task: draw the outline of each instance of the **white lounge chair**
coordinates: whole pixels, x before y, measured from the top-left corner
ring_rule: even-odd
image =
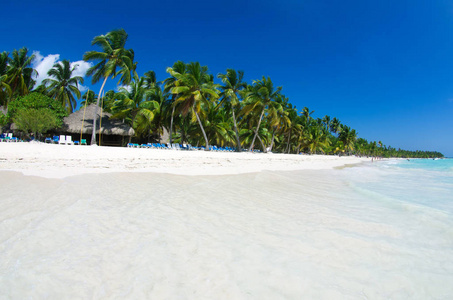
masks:
[[[72,140],[72,136],[68,135],[67,137],[66,135],[66,144],[73,145],[74,144]]]
[[[59,140],[59,142],[57,143],[62,144],[66,144],[66,136],[64,135],[60,135]]]

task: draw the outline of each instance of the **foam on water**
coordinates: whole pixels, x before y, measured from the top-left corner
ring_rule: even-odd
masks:
[[[385,162],[338,170],[291,172],[262,172],[257,174],[199,177],[153,174],[94,174],[57,180],[23,176],[12,172],[0,172],[3,189],[0,204],[0,290],[6,299],[47,298],[61,298],[250,299],[337,299],[341,298],[448,299],[453,293],[453,211],[451,171],[425,168],[413,168],[401,161],[397,163]]]

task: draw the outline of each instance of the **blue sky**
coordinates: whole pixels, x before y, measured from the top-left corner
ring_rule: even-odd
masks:
[[[91,46],[92,37],[123,27],[130,36],[126,47],[134,49],[139,75],[153,69],[161,81],[169,75],[164,70],[178,60],[187,62],[198,61],[209,68],[215,75],[229,68],[244,70],[248,83],[268,75],[299,110],[306,106],[315,112],[314,117],[330,116],[339,118],[341,122],[357,130],[360,136],[370,141],[379,140],[392,147],[413,150],[436,150],[453,157],[453,2],[440,0],[422,1],[418,0],[340,1],[329,0],[249,1],[119,1],[6,1],[2,6],[2,35],[0,51],[10,51],[24,47],[39,53],[41,66],[60,60],[80,61],[85,51],[97,49]],[[86,78],[85,86],[98,91],[101,84],[91,85],[90,78]],[[109,80],[107,88],[115,88],[117,81]],[[81,73],[88,65],[81,63]]]

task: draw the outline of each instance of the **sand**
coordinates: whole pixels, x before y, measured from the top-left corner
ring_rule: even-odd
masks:
[[[351,156],[342,157],[325,155],[305,155],[262,153],[251,153],[247,152],[239,153],[230,152],[167,150],[157,149],[89,146],[60,145],[39,143],[0,143],[0,170],[19,171],[26,175],[31,175],[49,178],[63,178],[69,176],[91,173],[122,172],[149,172],[185,175],[216,175],[237,174],[259,172],[264,170],[281,171],[329,169],[369,161],[370,159]]]
[[[453,293],[452,234],[453,223],[451,214],[436,207],[422,206],[416,196],[424,197],[425,189],[440,189],[424,173],[402,172],[373,163],[349,168],[337,168],[369,160],[355,157],[239,153],[138,149],[22,143],[0,143],[0,181],[2,185],[0,204],[0,299],[299,299],[449,299]],[[448,191],[432,199],[435,204],[451,198]]]

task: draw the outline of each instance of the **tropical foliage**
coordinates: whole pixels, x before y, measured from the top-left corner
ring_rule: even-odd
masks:
[[[146,88],[147,85],[144,77],[139,78],[136,74],[133,81],[126,87],[121,87],[116,96],[118,100],[113,103],[112,112],[114,112],[113,116],[124,120],[132,126],[138,136],[146,136],[152,128],[153,121],[156,113],[160,112],[160,104],[151,97],[157,90]]]
[[[7,117],[9,121],[13,121],[19,111],[29,109],[49,109],[54,114],[57,119],[57,126],[61,126],[63,118],[68,115],[67,110],[58,102],[45,95],[35,92],[29,94],[18,98],[11,102],[8,109]]]
[[[13,119],[15,124],[18,129],[26,133],[32,133],[35,137],[39,137],[43,133],[47,132],[49,130],[57,127],[59,121],[55,114],[51,109],[47,108],[41,108],[37,109],[29,108],[25,108],[18,111]]]
[[[51,129],[61,127],[63,118],[67,115],[67,111],[60,103],[49,97],[40,93],[32,92],[33,93],[20,97],[9,104],[6,119],[14,123],[18,129],[26,133],[33,133],[36,137],[43,133],[44,133]]]
[[[34,55],[28,56],[28,48],[22,48],[19,50],[15,50],[12,52],[10,57],[8,52],[2,52],[0,55],[0,105],[7,106],[10,101],[15,97],[26,95],[33,87],[35,83],[34,77],[37,75],[37,71],[30,66],[35,57]]]
[[[43,85],[46,86],[47,94],[54,99],[59,102],[65,107],[66,107],[69,113],[73,112],[74,108],[77,106],[77,102],[74,96],[80,99],[81,95],[78,85],[83,84],[84,80],[81,76],[72,76],[72,73],[76,70],[78,65],[71,66],[69,60],[64,60],[60,63],[56,63],[53,68],[48,71],[48,75],[52,78],[46,79],[43,81]]]
[[[97,63],[87,71],[87,75],[92,77],[92,84],[97,83],[99,80],[104,79],[98,95],[95,115],[97,115],[97,107],[99,107],[100,99],[102,93],[107,79],[111,77],[114,78],[119,76],[118,84],[124,85],[128,84],[131,80],[132,73],[135,72],[136,64],[134,61],[134,51],[131,49],[125,49],[125,46],[128,36],[124,29],[111,31],[105,35],[96,36],[92,41],[92,45],[100,47],[102,51],[89,51],[85,53],[83,59],[87,61],[94,61]],[[92,133],[91,143],[92,145],[96,144],[95,129]],[[96,118],[93,118],[93,128],[96,128]]]
[[[265,152],[349,155],[380,157],[443,157],[441,153],[433,151],[407,151],[384,145],[381,141],[371,142],[359,137],[357,132],[336,118],[328,116],[316,118],[314,112],[307,107],[299,109],[283,94],[283,87],[276,87],[270,77],[263,77],[248,83],[244,80],[244,72],[230,69],[215,76],[209,72],[208,67],[196,62],[187,63],[178,61],[166,69],[169,77],[161,81],[157,80],[155,71],[149,70],[139,76],[136,71],[137,64],[134,60],[134,50],[125,48],[128,36],[122,28],[93,38],[92,44],[99,49],[84,53],[84,60],[95,62],[86,74],[92,77],[92,83],[102,82],[99,92],[89,91],[81,96],[78,87],[83,82],[83,78],[71,76],[75,68],[66,60],[54,65],[47,80],[30,95],[48,95],[45,106],[57,112],[58,118],[80,106],[93,103],[132,126],[136,133],[134,140],[138,142],[160,140],[168,132],[170,143],[187,143],[210,150],[211,145],[231,147],[237,151],[260,151]],[[17,51],[0,53],[0,100],[2,105],[8,105],[7,121],[11,122],[18,107],[30,108],[24,102],[24,97],[33,87],[33,74],[37,73],[30,66],[33,55],[29,56],[26,47]],[[116,90],[103,91],[108,78],[119,78]],[[49,101],[60,106],[61,110],[53,108]],[[91,144],[97,141],[93,135]],[[93,122],[96,128],[96,118]]]

